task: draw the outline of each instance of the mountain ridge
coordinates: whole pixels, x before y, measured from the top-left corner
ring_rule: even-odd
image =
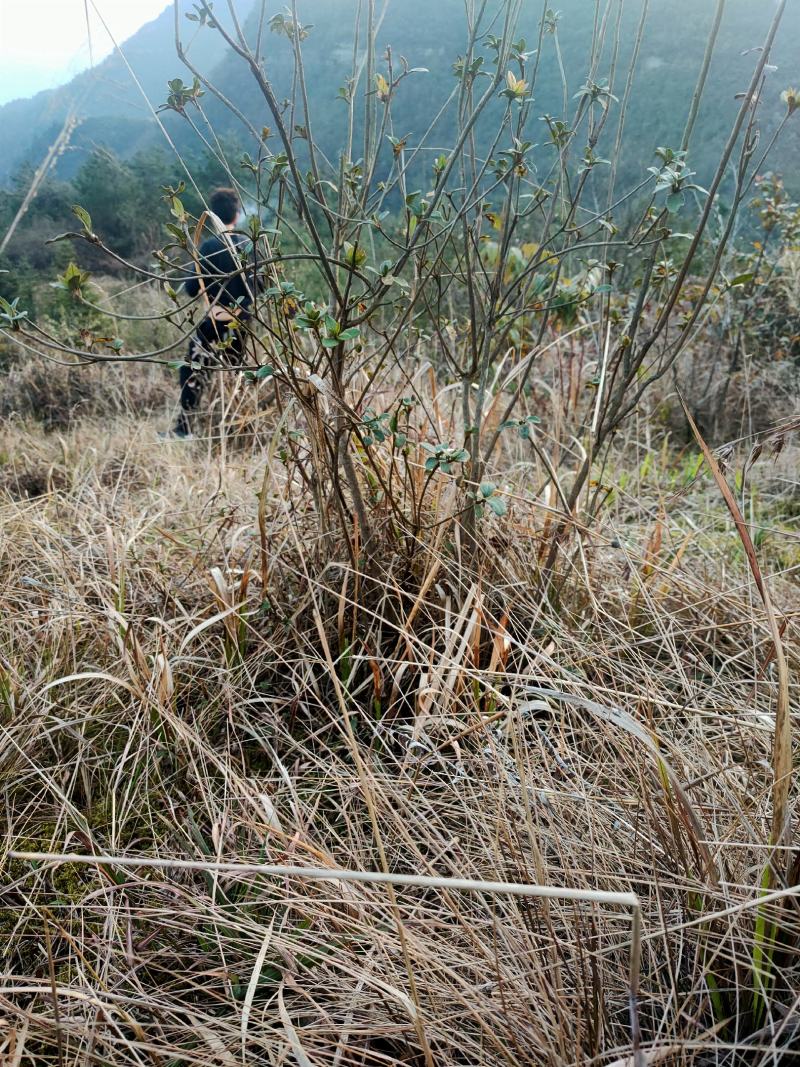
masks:
[[[82,71],[65,84],[54,89],[46,89],[30,97],[16,99],[0,106],[0,183],[7,182],[17,168],[39,165],[73,109],[78,122],[68,147],[59,160],[57,169],[59,177],[71,177],[95,147],[104,146],[124,159],[159,141],[160,133],[147,101],[157,107],[166,95],[166,82],[185,70],[177,56],[174,41],[174,17],[172,4],[167,4],[161,14],[150,20],[95,67]],[[224,57],[227,47],[218,34],[197,33],[190,54],[202,66],[214,66]],[[182,136],[174,116],[164,115],[162,120],[172,135]],[[180,0],[181,16],[190,13],[193,6],[189,0]],[[244,0],[239,9],[249,10],[255,0]],[[129,67],[134,71],[139,85],[132,78]]]
[[[164,138],[118,52],[92,70],[77,76],[66,86],[0,107],[0,184],[8,182],[16,170],[37,165],[58,133],[72,105],[81,120],[57,166],[59,176],[71,177],[95,147],[103,146],[124,159]],[[634,180],[659,143],[676,145],[681,135],[715,6],[710,0],[651,4],[626,125],[621,174]],[[420,136],[432,100],[445,99],[453,84],[452,65],[463,43],[462,0],[406,0],[389,5],[379,35],[379,57],[388,44],[414,66],[427,66],[429,73],[408,78],[397,95],[394,111],[395,133]],[[745,54],[762,42],[771,14],[770,5],[752,5],[746,0],[730,0],[721,29],[692,151],[694,167],[705,181],[738,106],[735,96],[747,85],[754,58]],[[303,46],[309,77],[314,137],[335,162],[345,109],[336,95],[349,70],[355,0],[307,0],[299,5],[301,22],[314,24]],[[171,6],[123,44],[122,51],[155,108],[166,98],[168,78],[191,79],[175,53],[173,16]],[[232,99],[257,129],[273,124],[250,73],[213,30],[202,28],[194,32],[190,58]],[[800,39],[800,3],[790,8],[773,52],[774,70],[765,86],[762,123],[767,140],[785,112],[779,91],[800,80],[790,41]],[[571,99],[584,80],[593,24],[585,0],[562,0],[559,38]],[[535,116],[561,113],[562,88],[551,37],[545,36],[535,102]],[[292,47],[285,37],[265,33],[266,68],[280,97],[291,92]],[[245,131],[210,93],[202,101],[216,131],[249,147]],[[199,145],[198,139],[178,115],[163,112],[161,120],[180,150]],[[639,13],[629,7],[620,24],[619,69],[624,73]],[[800,153],[800,122],[791,123],[773,164],[780,170]],[[519,32],[535,44],[539,11],[525,10]],[[539,122],[529,130],[531,141],[544,140],[544,128]],[[254,0],[237,6],[244,19]],[[445,142],[450,129],[446,119],[439,132]],[[182,15],[190,12],[189,0],[182,0]]]

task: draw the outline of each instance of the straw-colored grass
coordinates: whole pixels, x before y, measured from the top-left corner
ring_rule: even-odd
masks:
[[[140,418],[123,404],[119,415],[74,421],[57,435],[18,420],[1,431],[0,781],[5,805],[0,930],[5,957],[0,988],[0,1053],[9,1065],[453,1065],[553,1065],[631,1062],[631,911],[603,903],[214,870],[218,863],[265,864],[537,884],[638,895],[643,918],[637,1006],[643,1061],[668,1064],[777,1064],[798,1041],[798,866],[792,848],[770,852],[776,678],[769,626],[736,532],[712,479],[691,454],[637,444],[635,429],[601,477],[614,490],[596,527],[568,541],[549,598],[535,580],[558,503],[535,456],[517,442],[505,446],[494,475],[510,507],[507,517],[485,517],[478,567],[468,566],[454,525],[443,521],[456,505],[451,479],[437,475],[414,551],[384,523],[379,554],[357,571],[345,546],[321,535],[309,494],[281,458],[281,415],[266,407],[258,423],[230,416],[228,438],[180,444],[156,441],[163,418]],[[797,706],[798,565],[797,450],[790,439],[777,461],[764,456],[749,473],[745,504],[787,651],[792,717]],[[191,869],[12,858],[9,851],[191,860]],[[775,866],[770,897],[759,896],[771,855]]]

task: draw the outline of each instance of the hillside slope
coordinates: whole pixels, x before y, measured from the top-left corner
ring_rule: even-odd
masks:
[[[639,181],[658,144],[679,145],[716,6],[712,0],[660,0],[651,2],[625,128],[621,175]],[[452,63],[465,49],[463,0],[406,0],[390,3],[378,34],[378,56],[391,46],[396,70],[403,55],[412,67],[426,67],[428,71],[405,80],[393,105],[394,135],[409,135],[410,144],[423,135],[435,112],[454,86]],[[738,108],[737,94],[747,88],[756,56],[753,50],[763,42],[772,16],[774,4],[728,0],[692,147],[693,164],[703,179],[713,167]],[[356,0],[306,0],[299,6],[302,22],[313,26],[303,46],[308,77],[314,137],[334,161],[346,129],[345,108],[336,94],[350,72]],[[558,39],[567,80],[568,114],[575,113],[575,94],[586,81],[594,26],[594,4],[586,0],[563,0],[559,5]],[[780,91],[800,81],[796,43],[800,38],[800,2],[788,7],[772,57],[761,116],[765,142],[785,112]],[[528,138],[539,145],[547,139],[541,115],[563,116],[563,94],[554,36],[544,35]],[[257,127],[265,120],[265,106],[240,58],[228,53],[213,76]],[[272,36],[267,43],[267,70],[281,98],[291,93],[292,49],[287,39]],[[615,93],[622,96],[642,4],[627,3],[621,19]],[[800,121],[790,124],[775,153],[774,166],[789,171],[800,150]],[[518,32],[532,52],[538,43],[542,4],[532,1],[524,6]],[[614,31],[613,21],[607,26],[605,47],[597,69],[598,80],[611,75]],[[452,138],[452,108],[437,128],[441,145]],[[499,105],[483,124],[483,144],[497,128]],[[600,147],[610,149],[616,134],[616,109]],[[219,125],[231,122],[224,108],[211,104],[208,111]],[[542,148],[540,170],[548,167],[553,155]],[[485,49],[485,69],[490,69],[490,52]]]
[[[164,138],[141,92],[157,107],[165,98],[167,79],[187,75],[175,53],[172,7],[124,44],[124,55],[142,86],[138,89],[119,53],[73,80],[67,87],[0,107],[0,182],[6,182],[21,165],[38,163],[59,131],[70,106],[82,120],[58,169],[62,177],[73,173],[98,143],[125,157]],[[712,0],[651,3],[623,142],[622,177],[633,181],[643,173],[657,144],[679,143],[715,7]],[[419,138],[427,127],[433,107],[444,101],[453,87],[452,63],[464,47],[463,0],[390,2],[379,32],[379,55],[386,47],[429,73],[414,75],[403,84],[394,107],[395,134]],[[707,177],[738,105],[735,96],[747,86],[754,61],[752,50],[763,40],[774,4],[731,0],[727,6],[693,146],[693,162],[702,179]],[[335,161],[344,130],[345,108],[336,93],[350,71],[356,0],[305,0],[298,6],[302,22],[313,27],[304,43],[314,135],[330,158]],[[244,63],[228,51],[216,32],[181,21],[192,59],[232,99],[257,128],[273,123]],[[795,43],[800,39],[800,3],[790,4],[771,60],[776,68],[766,82],[761,134],[765,142],[784,112],[780,91],[800,80]],[[558,33],[570,100],[586,78],[595,6],[583,0],[562,0]],[[562,115],[562,90],[553,35],[543,39],[530,140],[543,141],[542,114]],[[292,49],[286,38],[268,32],[264,41],[265,66],[281,98],[291,93]],[[626,5],[619,27],[619,61],[615,87],[621,95],[641,5]],[[773,167],[786,171],[789,184],[797,183],[791,164],[800,151],[800,121],[789,125],[773,158]],[[247,140],[246,130],[209,94],[203,104],[218,133]],[[539,3],[527,5],[519,28],[532,50],[538,41]],[[180,146],[199,145],[196,134],[173,114],[164,115],[165,125]],[[610,74],[615,25],[610,20],[598,76]],[[452,118],[445,115],[437,134],[445,145],[451,132]],[[253,0],[239,0],[238,9],[244,20]],[[616,120],[609,127],[605,148],[613,142]]]

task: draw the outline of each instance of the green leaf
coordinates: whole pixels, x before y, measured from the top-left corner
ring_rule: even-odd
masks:
[[[171,223],[166,223],[165,227],[169,233],[177,239],[181,244],[185,244],[186,240],[186,236],[181,228]]]
[[[71,209],[73,213],[81,222],[88,233],[92,233],[92,222],[90,214],[82,207],[76,204]]]
[[[270,377],[274,375],[274,368],[269,365],[264,365],[254,372],[254,379],[262,379]]]
[[[494,494],[496,487],[494,483],[488,482],[482,482],[479,488],[481,495],[485,498],[489,498]]]
[[[351,340],[359,337],[360,333],[358,327],[349,327],[341,332],[338,336],[340,340]]]
[[[502,518],[507,512],[507,506],[504,500],[499,497],[493,496],[488,498],[486,502],[495,515]]]
[[[752,273],[747,273],[741,274],[733,278],[729,284],[729,287],[743,286],[752,281],[756,274]]]
[[[680,190],[671,193],[667,198],[666,203],[668,212],[673,214],[676,213],[682,209],[685,203],[685,194]]]
[[[73,293],[78,293],[82,285],[85,285],[88,281],[90,276],[90,272],[82,272],[74,262],[70,262],[64,272],[58,279],[56,285],[61,288]]]
[[[339,343],[339,339],[335,337],[326,337],[321,339],[322,345],[327,348],[333,348],[337,347]]]
[[[357,267],[361,266],[367,258],[367,251],[364,249],[355,245],[351,242],[345,241],[343,246],[344,252],[344,258],[347,263],[352,266]]]

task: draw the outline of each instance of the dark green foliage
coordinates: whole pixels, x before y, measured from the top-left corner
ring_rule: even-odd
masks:
[[[95,230],[122,256],[128,258],[135,251],[137,232],[137,216],[142,205],[139,198],[141,184],[137,182],[132,170],[108,152],[99,151],[93,154],[78,174],[73,184],[79,201],[90,206]]]
[[[126,161],[103,149],[95,149],[70,182],[50,177],[44,182],[19,223],[0,260],[0,293],[8,301],[15,299],[34,316],[66,311],[74,317],[76,301],[42,286],[42,281],[55,283],[74,259],[84,268],[109,274],[125,268],[88,242],[51,241],[57,234],[91,229],[119,255],[136,263],[148,262],[153,251],[163,243],[164,227],[170,218],[168,207],[162,201],[165,186],[178,183],[182,167],[163,147],[153,145]],[[13,178],[8,189],[0,189],[0,237],[7,232],[33,180],[33,169],[26,165]],[[204,154],[189,157],[189,164],[198,186],[204,189],[226,182],[226,172],[214,157]],[[192,186],[182,196],[185,208],[196,215],[201,209],[200,198]],[[88,225],[79,212],[87,213]]]
[[[110,57],[95,71],[80,75],[66,88],[0,107],[0,181],[6,180],[24,162],[39,163],[54,140],[72,103],[81,121],[57,167],[60,175],[74,175],[98,144],[127,159],[150,146],[165,144],[163,135],[119,57]],[[657,145],[679,145],[714,10],[712,0],[651,3],[619,163],[620,180],[627,185],[643,178]],[[413,146],[432,121],[431,107],[445,102],[464,66],[463,0],[390,0],[378,39],[378,55],[390,45],[396,75],[403,56],[412,67],[427,70],[404,79],[393,93],[394,137]],[[533,164],[545,174],[554,156],[543,115],[563,122],[563,97],[556,47],[560,49],[567,80],[567,102],[571,109],[580,93],[605,93],[604,80],[610,76],[616,14],[606,27],[604,47],[592,79],[586,67],[593,33],[595,5],[588,0],[561,0],[555,33],[543,33],[529,139],[534,143]],[[315,140],[335,164],[342,141],[357,3],[353,0],[300,0],[298,6]],[[754,57],[743,53],[760,44],[771,13],[771,4],[729,0],[688,160],[701,186],[718,157],[724,134],[737,107],[736,94],[746,88]],[[207,133],[204,119],[192,101],[197,99],[219,135],[242,143],[249,135],[243,125],[207,91],[200,101],[199,88],[175,55],[173,13],[169,10],[126,42],[125,55],[154,107],[186,97],[189,117]],[[191,61],[232,99],[258,131],[266,121],[263,101],[244,62],[228,52],[215,29],[183,19],[182,31]],[[780,93],[797,80],[795,43],[800,37],[800,5],[790,5],[770,62],[779,69],[770,73],[765,84],[762,137],[767,137],[787,109]],[[264,35],[263,48],[268,74],[280,99],[291,95],[293,50],[289,16],[279,15]],[[199,138],[179,109],[163,111],[160,118],[180,150],[197,151]],[[641,7],[637,2],[625,4],[619,28],[618,71],[626,71]],[[800,123],[791,123],[771,164],[786,173],[791,192],[797,192],[790,162],[800,151]],[[524,6],[520,29],[525,49],[532,54],[539,44],[539,21],[546,5],[533,0]],[[479,92],[494,55],[491,37],[477,46],[475,87]],[[487,143],[500,110],[501,100],[482,121],[480,135]],[[450,142],[454,118],[451,108],[438,127],[443,143]],[[252,7],[252,0],[237,0],[236,7],[243,20]],[[167,82],[183,85],[189,92],[176,94]],[[197,15],[197,5],[185,2],[184,13]],[[384,60],[377,73],[384,79],[388,73]],[[602,173],[601,159],[589,163]],[[619,95],[623,77],[612,88]]]

